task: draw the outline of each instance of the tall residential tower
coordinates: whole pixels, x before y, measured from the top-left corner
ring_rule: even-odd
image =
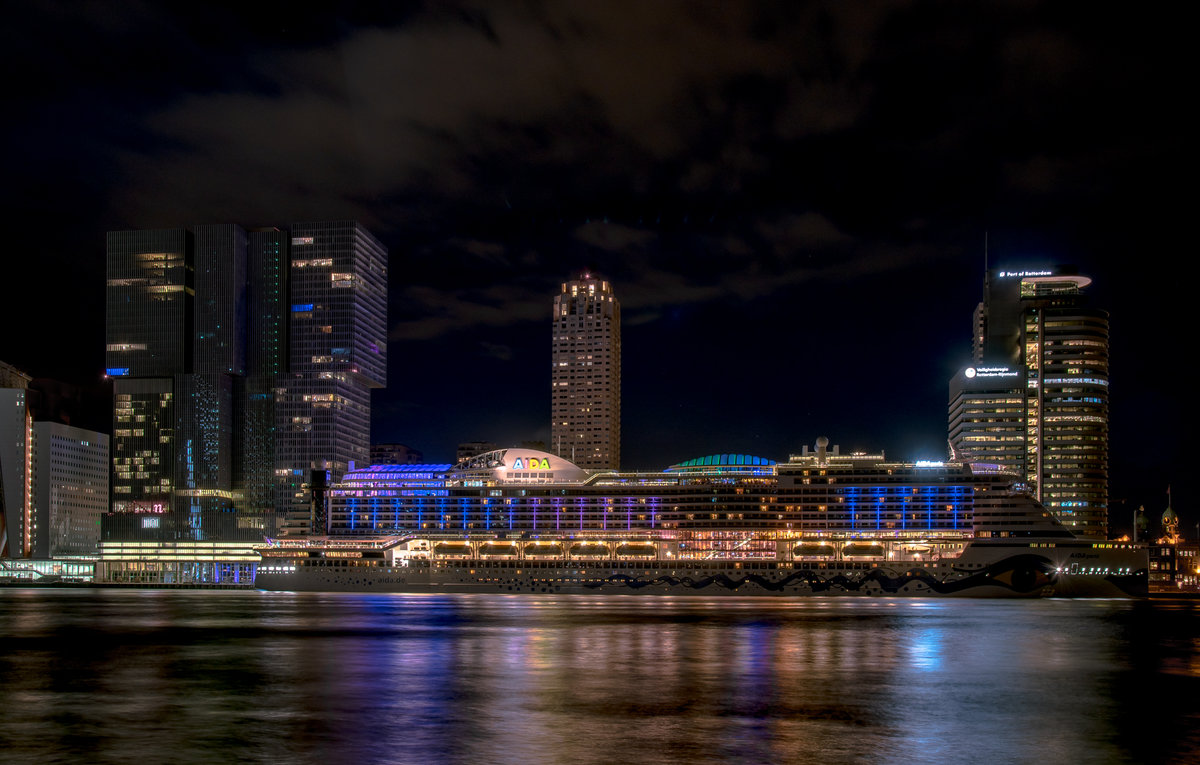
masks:
[[[554,301],[552,328],[552,415],[550,451],[588,470],[620,469],[621,356],[620,307],[609,282],[585,273],[575,280],[564,283]]]
[[[1074,532],[1101,539],[1107,535],[1109,336],[1108,313],[1090,306],[1084,290],[1092,280],[1062,268],[1024,271],[997,270],[988,274],[974,321],[973,364],[958,372],[950,383],[949,440],[957,454],[974,460],[999,464],[1020,475],[1038,499]]]

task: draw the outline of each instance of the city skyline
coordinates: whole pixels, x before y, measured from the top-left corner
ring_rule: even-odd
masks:
[[[115,231],[107,235],[105,375],[113,380],[113,490],[111,514],[104,519],[104,539],[154,538],[204,540],[319,530],[324,521],[316,500],[328,482],[338,480],[351,464],[365,462],[370,454],[371,390],[387,384],[387,251],[369,231],[354,221],[325,221],[248,230],[237,224],[196,225],[186,228]]]
[[[374,392],[374,441],[407,443],[433,460],[448,460],[459,441],[548,442],[545,304],[566,275],[591,267],[615,284],[623,309],[623,464],[646,469],[725,450],[779,458],[824,434],[843,445],[910,459],[945,455],[948,380],[970,357],[969,318],[987,262],[1020,270],[1072,263],[1093,278],[1093,302],[1112,316],[1112,521],[1118,530],[1142,503],[1150,513],[1163,506],[1168,483],[1187,527],[1183,377],[1162,363],[1173,328],[1186,326],[1191,266],[1154,265],[1181,250],[1184,199],[1164,191],[1184,148],[1182,25],[1098,8],[1079,16],[1046,2],[954,14],[925,4],[793,9],[783,5],[610,7],[568,4],[483,10],[457,5],[287,19],[251,10],[102,9],[23,5],[5,32],[10,69],[35,72],[14,85],[15,118],[4,130],[19,151],[5,192],[16,257],[2,297],[29,330],[6,337],[0,358],[34,375],[96,386],[103,372],[102,279],[104,231],[207,221],[361,219],[391,252],[389,388]]]

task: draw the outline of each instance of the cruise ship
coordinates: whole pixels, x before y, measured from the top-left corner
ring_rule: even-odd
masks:
[[[882,454],[842,453],[825,439],[782,462],[744,454],[712,455],[675,464],[659,472],[589,472],[554,454],[523,448],[498,449],[454,465],[388,465],[352,470],[330,490],[327,536],[269,540],[262,548],[255,586],[263,590],[379,592],[791,596],[1142,597],[1147,593],[1147,552],[1131,544],[1077,538],[999,467],[965,462],[892,462]]]

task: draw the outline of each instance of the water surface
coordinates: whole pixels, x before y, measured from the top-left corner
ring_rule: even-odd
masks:
[[[678,599],[623,596],[379,595],[169,591],[0,590],[0,760],[6,763],[89,762],[487,762],[600,763],[647,762],[981,762],[1186,762],[1200,759],[1200,604],[1114,601],[964,601],[896,599]]]

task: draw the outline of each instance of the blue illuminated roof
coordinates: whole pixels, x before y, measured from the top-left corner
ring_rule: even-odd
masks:
[[[728,466],[739,467],[768,467],[778,464],[773,460],[746,454],[716,454],[685,461],[672,466],[668,471],[688,468],[717,467]]]
[[[378,480],[440,480],[440,474],[445,474],[454,466],[445,462],[436,464],[383,464],[357,467],[344,475],[342,480],[347,481]]]
[[[364,468],[355,470],[354,472],[361,472],[365,471],[374,472],[394,472],[401,473],[424,472],[444,472],[450,470],[454,465],[446,463],[439,463],[435,464],[384,464],[374,465]]]

